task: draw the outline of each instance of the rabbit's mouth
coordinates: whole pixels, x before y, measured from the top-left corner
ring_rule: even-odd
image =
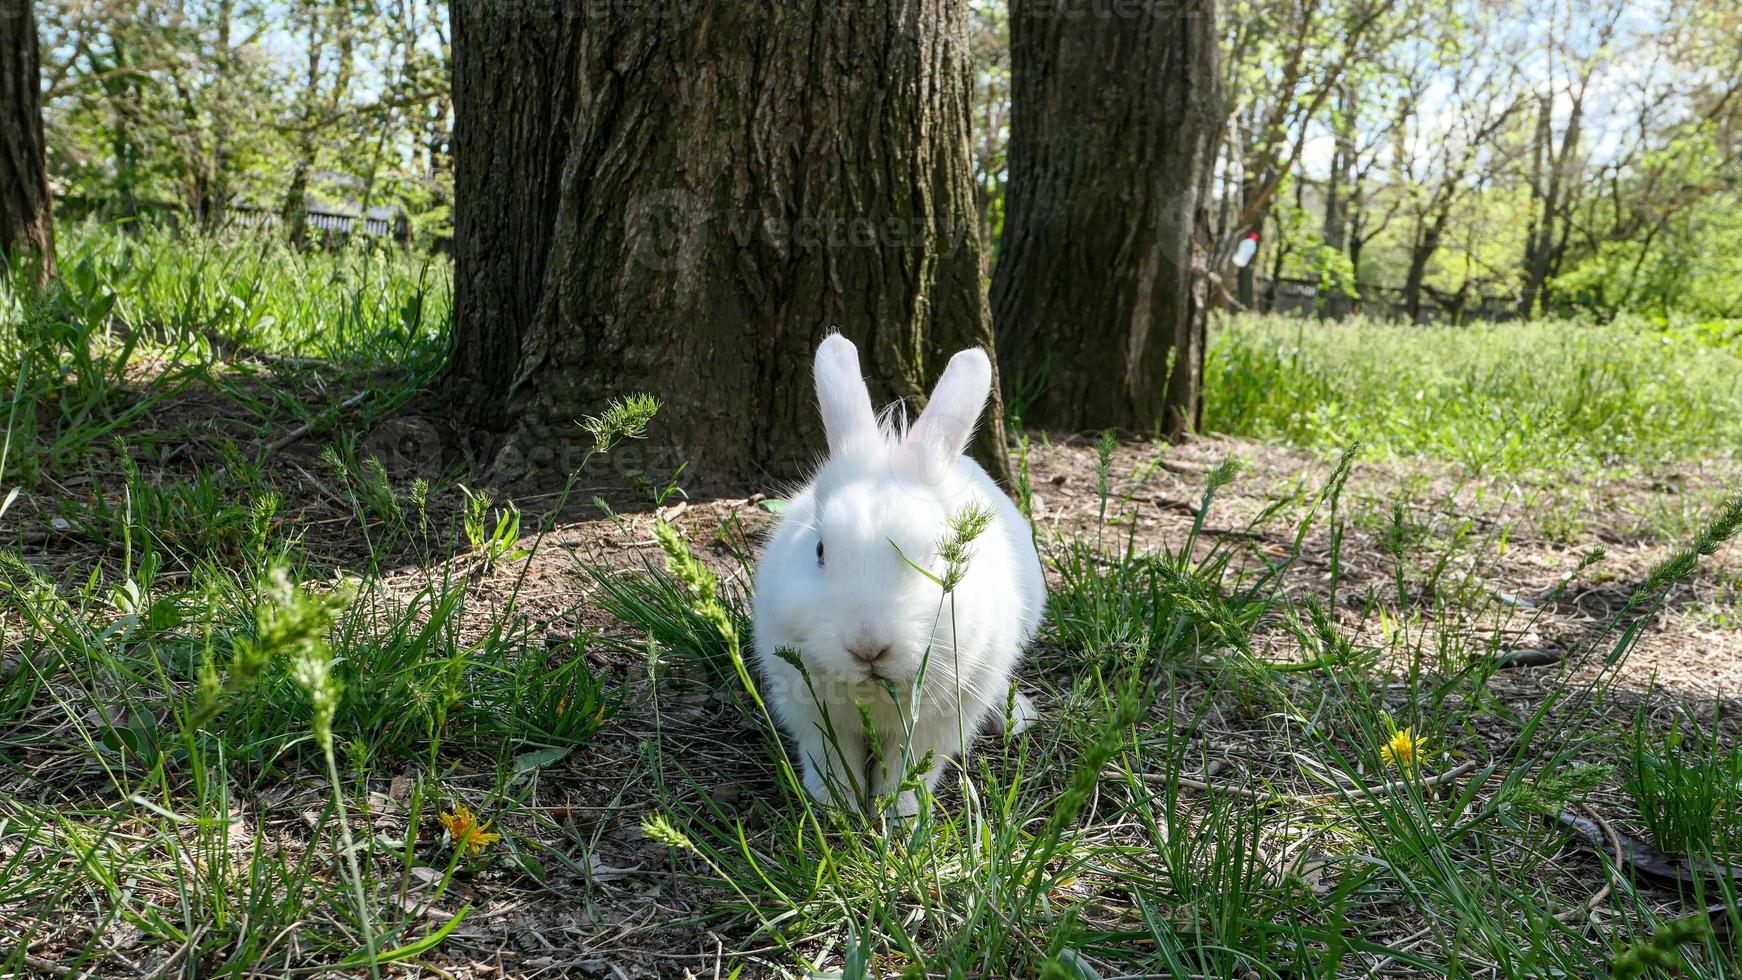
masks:
[[[860,662],[860,682],[882,690],[885,684],[892,684],[899,689],[904,687],[911,679],[895,665],[883,660],[870,663]]]

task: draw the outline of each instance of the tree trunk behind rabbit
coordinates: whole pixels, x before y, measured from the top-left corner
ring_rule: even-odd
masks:
[[[967,346],[991,346],[968,150],[970,66],[963,5],[944,0],[908,4],[754,3],[724,0],[631,4],[459,0],[455,3],[456,347],[446,380],[447,397],[464,419],[501,437],[487,451],[503,478],[562,468],[586,442],[573,420],[599,411],[612,396],[646,391],[665,403],[648,441],[624,458],[656,475],[685,460],[702,475],[797,476],[823,448],[808,371],[811,351],[826,332],[837,328],[860,346],[874,397],[911,399],[910,417],[952,353]],[[975,455],[1007,480],[1000,404],[994,398]]]
[[[1206,309],[1208,202],[1214,141],[1222,122],[1214,0],[1161,0],[1108,4],[1061,4],[1054,0],[1012,0],[1012,101],[1007,219],[991,296],[1007,401],[1022,393],[1025,423],[1065,430],[1108,428],[1175,435],[1197,423]]]

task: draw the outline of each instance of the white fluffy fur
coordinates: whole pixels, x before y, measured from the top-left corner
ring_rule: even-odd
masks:
[[[1046,602],[1044,580],[1029,526],[1015,505],[977,464],[961,454],[988,397],[992,370],[984,352],[974,349],[955,355],[920,418],[907,433],[874,417],[853,344],[834,334],[818,348],[814,374],[831,454],[810,483],[791,499],[763,553],[754,584],[755,640],[768,702],[797,745],[805,786],[819,801],[838,802],[836,791],[891,792],[908,764],[933,756],[924,778],[929,788],[983,726],[1003,713],[1012,673],[1038,626]],[[909,561],[942,576],[936,544],[948,535],[948,518],[975,503],[994,514],[989,527],[974,541],[967,571],[947,603],[938,584],[915,570]],[[884,758],[870,760],[857,703],[869,705]],[[848,651],[862,642],[890,648],[871,668]],[[781,648],[798,653],[809,679],[778,655]],[[897,812],[911,816],[917,804],[911,791],[898,799]],[[893,702],[882,683],[885,677],[897,688]],[[819,539],[827,548],[821,565],[816,552]]]

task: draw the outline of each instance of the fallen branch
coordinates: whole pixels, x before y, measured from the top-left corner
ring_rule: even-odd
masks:
[[[297,427],[276,441],[268,447],[268,452],[277,452],[298,441],[310,434],[321,420],[320,416]],[[335,411],[341,411],[354,407],[365,399],[369,393],[369,389],[365,389],[342,401]]]
[[[1586,805],[1590,818],[1576,816],[1564,810],[1554,816],[1557,821],[1577,834],[1595,849],[1602,850],[1606,842],[1613,848],[1617,866],[1624,862],[1646,876],[1667,884],[1688,885],[1708,881],[1718,882],[1726,879],[1737,884],[1742,884],[1742,866],[1713,862],[1700,861],[1691,856],[1677,856],[1667,855],[1646,843],[1618,832]]]

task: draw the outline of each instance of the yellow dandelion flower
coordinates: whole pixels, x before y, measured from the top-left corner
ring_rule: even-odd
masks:
[[[501,835],[489,831],[492,821],[485,821],[480,824],[474,814],[464,805],[456,804],[453,813],[441,813],[438,818],[446,829],[452,844],[464,854],[478,854],[486,847],[501,840]]]
[[[1422,743],[1414,737],[1410,728],[1405,728],[1394,733],[1388,743],[1380,748],[1381,758],[1387,763],[1406,770],[1413,767],[1422,749]]]

